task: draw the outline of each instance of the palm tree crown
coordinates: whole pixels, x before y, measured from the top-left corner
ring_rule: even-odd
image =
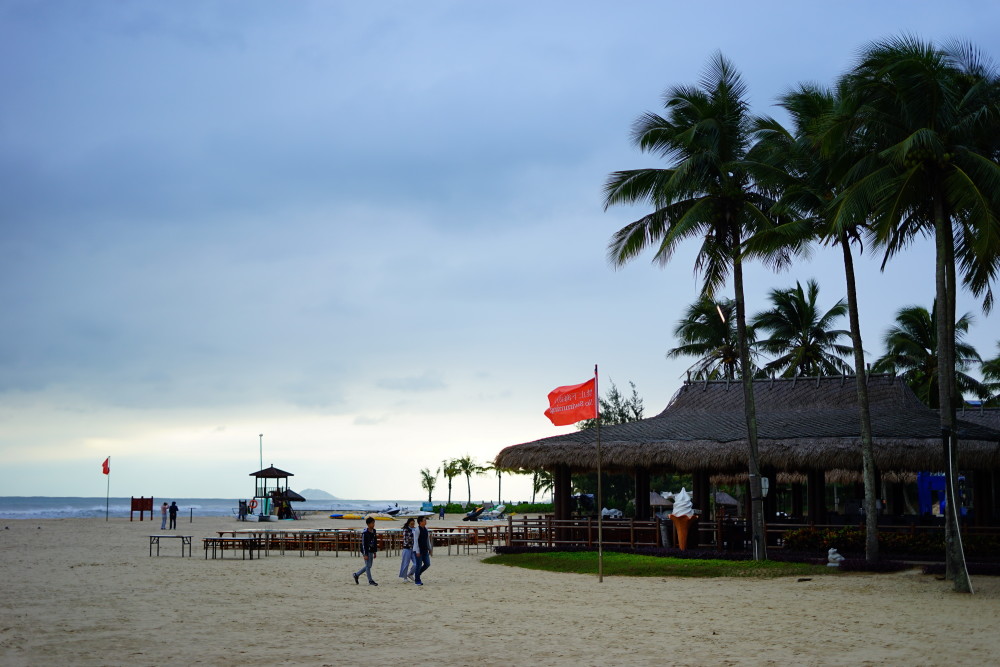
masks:
[[[695,363],[688,369],[695,379],[736,379],[739,365],[739,349],[735,318],[735,305],[733,300],[724,298],[717,300],[703,297],[688,307],[683,318],[675,325],[674,334],[681,344],[667,351],[667,358],[696,357]],[[753,328],[748,327],[748,336],[752,344],[754,337]]]
[[[1000,257],[1000,166],[997,162],[1000,121],[1000,78],[972,47],[959,43],[943,49],[908,36],[874,43],[863,54],[858,64],[841,82],[845,92],[842,119],[858,128],[857,134],[869,150],[847,175],[849,186],[838,199],[838,220],[867,219],[875,211],[875,239],[890,255],[903,249],[915,236],[936,229],[953,237],[964,281],[974,294],[983,295],[987,308],[993,303],[990,288]]]
[[[843,298],[823,314],[817,304],[819,287],[815,280],[808,280],[805,291],[799,282],[791,289],[774,289],[769,294],[773,307],[754,316],[751,323],[756,331],[769,334],[768,338],[756,341],[757,347],[772,355],[780,355],[764,367],[766,371],[775,371],[786,377],[801,375],[815,376],[845,374],[852,372],[851,366],[843,360],[854,351],[851,346],[838,343],[841,338],[849,338],[850,332],[830,327],[847,313],[847,306]]]
[[[923,307],[914,305],[900,309],[896,316],[896,324],[889,328],[884,335],[885,354],[874,362],[872,371],[877,372],[899,373],[923,402],[934,409],[939,407],[938,396],[939,368],[936,313],[936,307],[929,311]],[[956,379],[960,391],[983,396],[985,390],[979,382],[964,372],[981,359],[973,346],[962,341],[972,321],[971,314],[965,314],[955,323]]]
[[[662,169],[649,168],[614,172],[605,184],[605,208],[619,204],[650,203],[655,211],[617,231],[609,245],[609,258],[615,266],[623,265],[652,245],[658,245],[653,261],[663,265],[667,264],[680,242],[689,238],[699,238],[702,243],[695,269],[705,277],[703,293],[710,296],[723,285],[733,267],[733,253],[748,234],[771,223],[766,212],[774,202],[755,187],[753,167],[746,159],[753,123],[746,100],[746,87],[730,62],[718,53],[698,87],[677,85],[665,93],[666,118],[654,113],[643,114],[632,127],[633,142],[644,152],[653,153],[673,163],[673,167]]]
[[[1000,404],[1000,343],[998,343],[998,353],[996,357],[983,361],[981,368],[981,372],[984,379],[983,385],[989,393],[988,403],[992,406]]]

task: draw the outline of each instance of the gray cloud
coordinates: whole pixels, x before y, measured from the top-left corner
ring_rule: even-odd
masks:
[[[14,2],[0,4],[0,84],[5,92],[0,121],[0,298],[4,311],[0,357],[0,407],[18,438],[0,436],[0,451],[26,451],[44,439],[37,424],[60,425],[74,410],[111,423],[125,413],[208,411],[212,428],[230,414],[342,417],[373,438],[415,416],[453,420],[488,405],[511,424],[526,414],[548,428],[536,405],[554,385],[583,380],[597,362],[622,386],[634,379],[651,410],[673,393],[687,363],[664,361],[672,326],[698,289],[685,251],[664,271],[640,261],[616,273],[608,267],[603,252],[610,234],[645,211],[601,208],[601,184],[612,170],[658,164],[628,144],[629,125],[643,111],[658,110],[666,86],[696,81],[710,53],[720,46],[745,74],[757,112],[773,112],[772,99],[798,80],[830,81],[865,41],[906,29],[934,37],[965,35],[996,56],[998,9],[960,2],[947,7],[894,2],[867,9],[865,23],[836,5],[793,12],[783,2],[735,6],[706,23],[703,8],[641,2],[629,11],[605,2],[541,3],[531,7],[447,2],[326,3],[204,2],[190,6],[121,2]],[[888,274],[865,273],[869,340],[876,341],[896,306],[929,302],[932,285],[921,281],[929,250],[921,245]],[[759,305],[768,290],[814,274],[831,300],[842,290],[838,260],[820,257],[798,276],[756,273],[748,292]],[[980,319],[973,337],[982,353],[995,350],[995,315]],[[476,455],[486,460],[501,446],[535,436],[500,433]],[[332,438],[350,450],[350,429],[334,420]],[[400,458],[400,468],[419,469],[427,462]],[[30,417],[17,417],[22,400],[34,406]],[[764,16],[774,40],[760,40]],[[71,492],[69,477],[49,492]]]

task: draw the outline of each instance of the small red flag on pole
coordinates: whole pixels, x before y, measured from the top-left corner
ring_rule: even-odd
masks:
[[[547,395],[551,406],[544,413],[554,425],[559,426],[573,424],[584,420],[597,418],[598,414],[595,377],[581,384],[557,387]]]
[[[106,508],[106,521],[110,520],[109,519],[110,485],[110,456],[105,459],[105,460],[102,464],[102,470],[103,474],[107,476],[107,485]]]

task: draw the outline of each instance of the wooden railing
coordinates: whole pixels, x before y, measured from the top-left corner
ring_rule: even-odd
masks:
[[[507,544],[513,546],[576,546],[597,547],[599,528],[601,533],[601,542],[608,546],[661,546],[660,520],[650,521],[639,521],[634,519],[602,521],[600,526],[598,520],[591,517],[578,519],[558,520],[548,516],[534,518],[522,517],[509,517],[507,527]]]
[[[550,516],[540,516],[535,518],[509,517],[506,528],[508,546],[569,546],[596,547],[598,540],[598,523],[596,517],[565,520],[557,520]],[[603,524],[603,544],[607,546],[650,547],[672,546],[677,543],[671,522],[658,519],[650,521],[604,519]],[[722,551],[749,551],[751,547],[751,529],[746,520],[729,518],[722,520],[696,522],[688,541],[688,549],[704,548]],[[783,548],[785,534],[790,531],[808,527],[813,524],[788,521],[765,523],[766,540],[769,546]],[[942,525],[900,524],[879,523],[879,532],[897,532],[910,534],[943,533]],[[999,535],[999,527],[969,527],[962,527],[963,535]],[[864,528],[863,524],[820,526],[835,529],[850,527]]]

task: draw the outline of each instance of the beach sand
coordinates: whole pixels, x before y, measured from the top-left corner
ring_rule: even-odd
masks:
[[[546,665],[578,667],[596,665],[979,665],[994,663],[1000,653],[1000,578],[975,576],[976,596],[953,594],[949,582],[918,574],[820,576],[801,583],[792,577],[769,580],[628,578],[548,573],[482,564],[483,555],[447,555],[439,548],[422,588],[399,582],[399,556],[380,557],[373,571],[380,586],[355,585],[351,575],[362,561],[346,554],[284,555],[244,561],[230,554],[223,560],[204,559],[200,538],[247,525],[228,518],[183,518],[177,533],[195,535],[194,557],[181,558],[179,540],[164,540],[159,557],[148,557],[148,535],[159,533],[159,521],[82,519],[0,521],[0,665],[15,665],[473,665]],[[296,527],[328,527],[336,522],[318,515],[297,523]],[[451,516],[430,526],[460,523],[460,516]],[[377,527],[398,527],[402,522],[380,522]]]

